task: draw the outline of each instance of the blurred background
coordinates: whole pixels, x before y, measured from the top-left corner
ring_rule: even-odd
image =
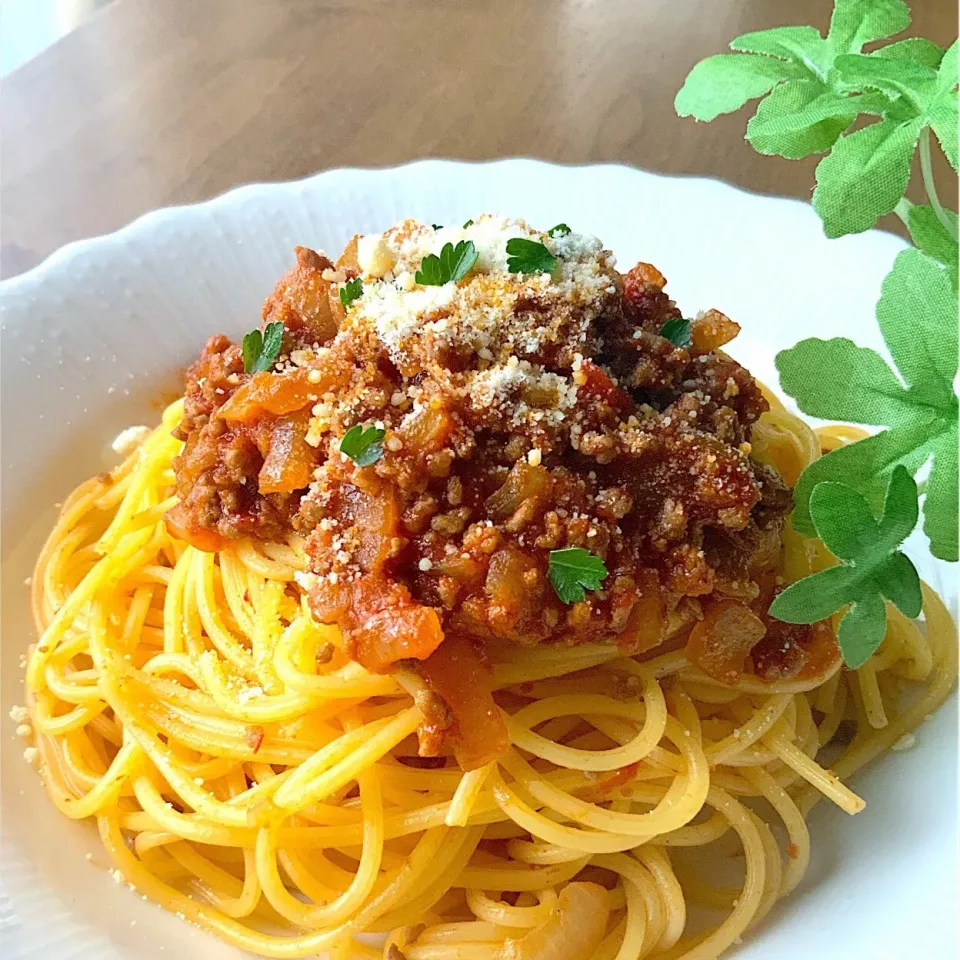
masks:
[[[243,182],[298,178],[332,166],[388,166],[428,155],[476,160],[520,155],[567,163],[615,161],[659,172],[717,177],[757,192],[809,199],[817,157],[795,162],[757,155],[742,138],[752,107],[705,125],[676,118],[672,99],[695,62],[724,48],[737,34],[788,24],[811,24],[826,33],[833,0],[0,0],[0,276],[26,271],[65,242],[114,230],[148,209],[209,198]],[[947,46],[957,37],[957,8],[953,0],[911,0],[913,23],[906,33]],[[956,208],[956,179],[939,153],[936,166],[944,202]],[[899,230],[891,216],[881,226]]]
[[[0,75],[4,75],[33,57],[78,26],[92,14],[108,4],[111,0],[0,0]]]

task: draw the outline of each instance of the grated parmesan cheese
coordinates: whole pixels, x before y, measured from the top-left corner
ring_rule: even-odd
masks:
[[[389,399],[409,420],[423,412],[415,382],[424,374],[443,385],[443,390],[480,410],[492,411],[512,426],[558,423],[576,403],[577,387],[587,380],[573,358],[596,352],[596,319],[617,309],[618,291],[614,258],[596,238],[573,233],[555,239],[531,228],[524,221],[485,214],[466,227],[435,228],[409,219],[381,233],[358,238],[357,259],[364,281],[362,293],[353,303],[343,325],[345,331],[380,344],[410,386]],[[419,285],[414,278],[425,256],[439,255],[445,243],[473,242],[478,254],[476,264],[462,280],[435,286]],[[515,274],[508,270],[507,242],[519,237],[545,244],[559,260],[551,273]],[[351,402],[341,395],[314,405],[306,442],[319,448],[337,419],[342,419]],[[550,355],[552,371],[544,370],[539,358]],[[459,373],[450,373],[449,357],[456,356]]]

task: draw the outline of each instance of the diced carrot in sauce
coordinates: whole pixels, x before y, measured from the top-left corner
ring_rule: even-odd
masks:
[[[427,661],[421,665],[421,671],[429,688],[446,702],[454,716],[456,725],[454,744],[455,755],[462,769],[467,770],[475,769],[503,755],[509,747],[509,739],[501,716],[492,696],[491,674],[468,639],[454,635],[447,637]]]
[[[695,353],[703,354],[716,350],[735,339],[741,330],[741,326],[716,309],[710,309],[691,323],[691,332],[692,348]]]
[[[424,660],[431,656],[443,640],[443,632],[439,617],[433,608],[415,605],[402,608],[389,608],[371,617],[358,629],[351,631],[349,639],[354,652],[355,659],[371,672],[380,673],[390,672],[400,660],[411,659]]]
[[[254,422],[267,415],[282,416],[296,412],[315,402],[318,396],[336,386],[336,380],[328,370],[321,371],[322,379],[316,382],[310,380],[310,369],[298,368],[282,374],[258,373],[252,375],[219,410],[218,415],[227,421]]]
[[[451,416],[441,407],[427,407],[409,420],[397,433],[405,447],[416,449],[424,455],[442,449],[453,432],[454,426]]]

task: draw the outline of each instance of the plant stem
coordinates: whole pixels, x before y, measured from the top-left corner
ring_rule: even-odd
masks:
[[[957,228],[946,215],[937,195],[932,169],[930,145],[931,135],[930,127],[925,127],[919,142],[921,167],[925,191],[937,216],[947,233],[956,243],[958,239]]]
[[[905,226],[909,229],[909,211],[915,205],[905,197],[902,197],[895,208],[894,212]]]

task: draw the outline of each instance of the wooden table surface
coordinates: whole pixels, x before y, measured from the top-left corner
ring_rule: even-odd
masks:
[[[117,0],[85,25],[6,78],[1,98],[2,186],[0,271],[4,277],[25,271],[67,241],[111,231],[151,208],[206,199],[243,182],[297,178],[329,167],[391,165],[426,156],[478,159],[524,155],[562,162],[617,161],[656,171],[718,177],[759,192],[809,197],[815,159],[798,162],[757,156],[742,138],[747,112],[703,125],[674,116],[673,97],[692,65],[744,31],[805,22],[827,29],[832,0],[315,0]],[[912,33],[948,45],[957,33],[956,4],[947,0],[915,0]],[[956,184],[945,164],[940,166],[946,199],[955,204]]]

